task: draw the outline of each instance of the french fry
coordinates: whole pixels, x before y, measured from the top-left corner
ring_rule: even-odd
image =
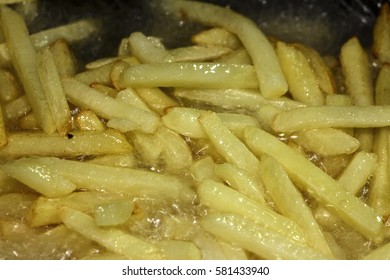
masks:
[[[161,166],[161,155],[163,151],[163,145],[157,139],[156,135],[152,134],[148,134],[140,132],[134,131],[135,132],[128,133],[127,136],[130,140],[134,146],[137,155],[141,162],[147,166],[153,167],[155,168]]]
[[[83,131],[103,131],[105,130],[105,126],[99,118],[93,111],[89,110],[80,110],[76,116],[75,117],[75,124],[77,128]]]
[[[73,77],[77,80],[88,86],[94,84],[111,85],[110,73],[112,68],[114,64],[114,61],[113,63],[105,64],[99,67],[90,69],[80,73],[77,74]]]
[[[390,61],[390,12],[388,3],[384,3],[376,20],[373,31],[373,43],[372,50],[381,63],[389,63]]]
[[[24,95],[15,99],[4,106],[4,115],[7,121],[11,121],[11,122],[25,115],[31,111],[31,108],[25,95]]]
[[[215,163],[213,159],[209,156],[206,157],[202,158],[195,161],[195,159],[193,162],[190,168],[190,172],[192,177],[198,182],[200,183],[201,182],[205,179],[209,179],[218,182],[221,180],[216,176],[214,169]]]
[[[250,65],[221,64],[209,63],[196,63],[183,62],[179,63],[165,63],[145,64],[133,65],[128,67],[123,70],[118,81],[118,86],[123,89],[129,87],[182,87],[219,88],[258,88],[258,82],[256,76],[255,69]]]
[[[96,242],[97,242],[111,251],[127,257],[131,259],[163,259],[164,257],[160,249],[154,245],[131,235],[121,230],[113,228],[103,229],[105,228],[99,228],[94,222],[93,218],[83,212],[67,207],[61,207],[60,218],[67,227]]]
[[[380,128],[375,131],[375,140],[373,150],[378,157],[377,165],[374,171],[372,182],[368,199],[370,205],[379,213],[384,216],[388,216],[390,213],[390,202],[389,204],[390,194],[389,159],[390,158],[389,151],[390,150],[389,143],[390,127],[383,127],[385,128]],[[390,85],[389,81],[390,73],[390,66],[384,65],[380,70],[376,81],[375,94],[375,102],[379,105],[390,105],[390,100],[388,96],[390,92]]]
[[[349,193],[356,195],[361,188],[367,183],[367,181],[375,170],[377,161],[377,155],[372,153],[358,152],[351,161],[348,166],[337,180],[339,184],[345,188]]]
[[[28,213],[26,216],[26,220],[31,227],[39,227],[59,224],[61,223],[60,212],[60,207],[65,206],[79,210],[92,215],[98,206],[111,201],[114,201],[120,198],[118,195],[106,194],[90,191],[92,192],[74,192],[67,195],[56,198],[50,198],[42,196],[35,200],[33,204],[29,208]]]
[[[128,42],[131,54],[137,58],[140,62],[145,63],[154,63],[173,62],[173,57],[168,52],[160,41],[156,38],[150,37],[146,37],[143,33],[139,32],[134,32],[128,37]]]
[[[114,130],[108,130],[104,131],[74,131],[65,136],[54,134],[49,135],[41,132],[13,132],[8,134],[8,144],[4,147],[0,149],[0,156],[6,158],[19,158],[29,156],[47,156],[70,157],[75,157],[85,155],[100,155],[122,153],[132,151],[132,147],[127,141],[123,134]]]
[[[237,215],[208,215],[201,222],[202,227],[207,231],[231,243],[238,244],[243,248],[263,258],[272,259],[329,259],[329,257],[307,246],[297,243],[286,238],[280,234],[265,228]]]
[[[29,112],[21,117],[18,122],[18,127],[19,127],[23,130],[32,131],[36,131],[41,130],[41,127],[38,122],[36,118],[32,112]]]
[[[304,232],[304,235],[310,246],[326,255],[332,256],[329,246],[326,241],[324,235],[314,217],[311,210],[305,201],[301,193],[296,188],[290,180],[283,168],[276,160],[264,154],[261,161],[261,172],[262,178],[269,195],[280,213],[298,224]]]
[[[231,214],[238,215],[252,221],[266,229],[271,230],[287,238],[291,241],[302,244],[306,243],[304,234],[296,223],[285,217],[280,215],[267,207],[259,204],[255,201],[224,185],[210,180],[204,180],[198,187],[197,191],[201,203],[206,205],[218,213],[225,214]]]
[[[302,155],[296,152],[273,136],[262,130],[257,128],[246,128],[245,141],[248,146],[258,157],[265,153],[275,158],[285,169],[299,188],[306,190],[321,203],[326,206],[346,223],[368,238],[372,238],[376,242],[380,242],[383,238],[383,225],[377,213],[370,207],[351,194],[344,190],[337,182]]]
[[[230,64],[244,64],[253,65],[252,61],[249,55],[245,49],[244,48],[240,48],[228,54],[216,59],[215,62],[219,63]]]
[[[374,104],[374,100],[371,69],[368,58],[366,53],[360,44],[359,40],[355,36],[342,46],[341,50],[340,59],[345,81],[347,93],[352,97],[354,106],[368,106]],[[373,133],[372,129],[357,129],[355,132],[355,136],[360,142],[360,150],[370,152],[372,148],[374,139],[373,138]]]
[[[166,95],[163,91],[158,88],[135,88],[135,90],[138,95],[148,106],[150,108],[156,112],[160,115],[164,115],[165,114],[165,110],[170,107],[178,106],[178,105],[177,101]]]
[[[217,150],[226,161],[231,163],[247,171],[249,175],[253,176],[257,178],[260,165],[259,161],[247,147],[237,137],[232,134],[215,113],[211,112],[204,112],[198,119],[208,137],[213,144]]]
[[[340,130],[331,128],[323,128],[319,129],[309,129],[301,131],[295,132],[291,139],[293,141],[299,145],[307,150],[315,153],[321,156],[330,156],[346,154],[352,154],[359,148],[360,144],[359,140]]]
[[[149,133],[155,131],[159,122],[159,117],[152,113],[135,107],[107,96],[99,92],[94,90],[78,81],[74,79],[63,79],[62,81],[67,98],[69,98],[71,102],[81,107],[91,109],[103,118],[112,119],[120,119],[127,120],[134,124],[134,129]],[[123,131],[127,131],[126,126]]]
[[[29,159],[20,159],[16,161],[8,162],[0,166],[0,168],[10,176],[14,178],[28,186],[38,192],[48,197],[59,197],[68,194],[72,192],[76,189],[76,185],[69,180],[65,178],[59,174],[55,174],[51,172],[49,167],[44,165],[33,165]]]
[[[60,77],[56,63],[53,55],[49,48],[44,48],[38,52],[37,57],[37,69],[40,80],[42,84],[42,88],[44,93],[46,97],[47,102],[55,123],[57,130],[60,135],[64,135],[70,130],[71,126],[71,115],[70,111],[61,82]]]
[[[201,62],[215,60],[225,55],[227,55],[232,52],[230,49],[217,46],[187,46],[189,47],[184,47],[172,49],[168,50],[168,52],[173,58],[173,62]]]
[[[200,260],[202,256],[200,251],[193,243],[188,241],[172,240],[160,240],[154,244],[159,248],[166,259],[173,260]]]
[[[390,126],[390,106],[319,106],[315,107],[309,107],[293,109],[289,111],[283,111],[276,116],[271,127],[276,131],[281,132],[292,132],[306,129],[325,128],[333,127],[334,128],[343,128],[356,127],[360,128],[379,127]]]
[[[267,98],[276,98],[286,93],[287,89],[287,84],[272,46],[264,35],[254,22],[247,18],[227,9],[210,4],[193,1],[179,1],[165,0],[162,4],[165,10],[174,14],[185,15],[186,19],[197,21],[203,24],[218,27],[222,27],[231,32],[237,35],[240,40],[247,50],[251,57],[256,70],[258,81],[258,85],[262,94]]]
[[[30,189],[15,179],[9,176],[3,171],[0,168],[0,195],[2,195],[10,193],[28,193]]]
[[[136,107],[142,110],[153,112],[146,104],[137,94],[134,89],[129,88],[127,88],[117,93],[116,99],[128,104]]]
[[[64,39],[60,39],[55,41],[49,45],[50,50],[53,55],[57,68],[59,75],[61,78],[70,77],[76,74],[78,65],[77,64],[76,60],[70,49],[68,42]]]
[[[118,154],[108,155],[97,156],[92,159],[85,161],[90,163],[104,165],[108,166],[123,167],[128,167],[133,168],[137,167],[138,163],[138,161],[133,151],[129,153]]]
[[[196,34],[191,37],[191,41],[195,44],[202,45],[207,45],[205,46],[213,45],[220,46],[234,50],[242,46],[242,45],[238,37],[232,33],[223,28],[216,27],[201,32]]]
[[[191,151],[188,146],[184,139],[179,135],[170,129],[162,126],[157,129],[155,133],[157,141],[161,143],[162,146],[161,157],[164,162],[165,168],[167,171],[173,173],[173,174],[186,172],[192,163],[192,156]]]
[[[327,95],[331,95],[336,93],[336,83],[332,73],[330,69],[324,60],[319,53],[315,50],[311,48],[301,44],[294,44],[294,46],[300,50],[307,59],[313,70],[314,71],[319,88]]]
[[[168,109],[166,114],[162,117],[162,121],[165,126],[184,136],[195,138],[206,138],[207,136],[198,121],[198,117],[206,111],[191,108],[183,107],[174,107]],[[257,121],[253,117],[241,114],[223,113],[219,113],[218,115],[223,123],[227,126],[229,130],[238,136],[243,136],[243,129],[248,126],[258,126]]]
[[[325,97],[323,93],[320,89],[314,72],[307,59],[300,50],[295,47],[279,41],[277,43],[276,52],[289,87],[289,91],[292,95],[294,99],[308,105],[318,106],[320,105],[324,105],[325,101]]]
[[[112,226],[123,225],[128,221],[132,214],[134,209],[134,205],[133,201],[126,199],[120,199],[112,201],[101,204],[96,207],[94,216],[96,225],[101,226]]]
[[[29,37],[27,28],[22,18],[14,11],[6,6],[1,6],[1,19],[0,21],[3,33],[10,51],[10,55],[14,67],[20,79],[37,120],[46,133],[53,133],[56,129],[54,121],[47,102],[42,90],[42,86],[39,79],[36,67],[36,56],[34,48]]]
[[[164,198],[166,200],[182,199],[182,201],[192,201],[194,195],[193,190],[189,187],[189,182],[178,176],[167,174],[161,174],[146,170],[141,170],[129,168],[104,166],[90,163],[67,160],[61,160],[56,158],[46,157],[39,158],[30,160],[31,164],[48,166],[53,173],[66,178],[73,182],[80,188],[84,188],[91,191],[99,191],[103,190],[111,193],[128,195],[138,197]]]
[[[223,163],[221,164],[215,164],[213,168],[216,176],[226,183],[231,187],[239,192],[264,206],[268,207],[265,197],[265,190],[261,180],[254,180],[251,176],[246,173],[246,171],[232,164],[228,163]]]
[[[0,68],[0,84],[2,85],[0,88],[0,97],[3,102],[10,102],[14,100],[22,94],[22,90],[20,85],[13,73],[8,70]]]

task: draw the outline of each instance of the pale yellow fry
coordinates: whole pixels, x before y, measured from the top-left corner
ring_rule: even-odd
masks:
[[[61,78],[68,77],[75,75],[77,70],[77,63],[75,58],[72,53],[68,43],[69,42],[64,39],[60,39],[53,42],[53,43],[49,45],[50,51],[52,52],[58,71],[59,75]]]
[[[325,101],[325,97],[318,85],[314,71],[306,58],[299,49],[280,41],[277,44],[276,50],[281,66],[289,87],[289,91],[295,100],[299,101],[306,104],[315,106],[324,105]]]
[[[287,84],[275,53],[272,46],[265,36],[255,23],[249,19],[229,9],[210,4],[193,1],[185,1],[163,0],[163,8],[170,12],[180,15],[184,15],[188,19],[198,21],[202,24],[225,28],[227,30],[237,35],[240,40],[247,50],[251,57],[256,70],[257,78],[258,79],[261,93],[267,98],[276,98],[287,92]]]
[[[260,165],[259,161],[247,147],[233,134],[229,130],[222,122],[215,112],[205,112],[198,119],[205,132],[210,140],[213,144],[216,149],[226,161],[231,163],[247,171],[250,175],[255,177],[258,176],[259,169]]]
[[[133,151],[129,153],[115,154],[111,155],[107,155],[97,156],[92,159],[85,161],[87,162],[95,164],[118,167],[129,167],[134,168],[138,166],[138,161]]]
[[[261,163],[261,175],[264,183],[269,195],[281,214],[295,222],[300,226],[310,246],[326,255],[332,256],[330,249],[325,239],[324,235],[315,219],[311,210],[300,192],[296,188],[289,178],[288,175],[280,164],[276,160],[269,156],[263,155]]]
[[[356,195],[367,182],[370,177],[376,168],[377,159],[377,155],[373,153],[362,152],[358,152],[352,159],[347,167],[340,176],[337,181],[342,186],[350,193]]]
[[[390,11],[388,3],[384,3],[376,20],[373,31],[373,44],[372,49],[374,53],[378,58],[381,63],[390,63]]]
[[[132,259],[164,259],[163,255],[160,249],[156,246],[121,230],[114,228],[99,228],[95,223],[92,217],[80,211],[66,207],[61,207],[60,214],[61,219],[67,227],[100,244],[109,250]]]
[[[159,39],[152,37],[146,37],[143,33],[139,32],[134,32],[128,37],[128,42],[131,54],[137,58],[140,62],[145,63],[155,63],[172,62],[173,58],[161,43]]]
[[[121,73],[118,83],[119,88],[134,87],[168,87],[213,88],[258,88],[258,82],[256,76],[255,69],[250,65],[242,65],[193,62],[182,62],[178,63],[167,63],[145,64],[133,65],[126,68]]]
[[[295,132],[291,139],[293,141],[307,150],[315,153],[322,156],[330,156],[346,154],[351,154],[359,148],[360,144],[359,140],[342,131],[338,129],[330,128],[322,128],[318,129],[308,129],[301,131]]]
[[[57,66],[53,55],[49,48],[44,48],[38,52],[37,57],[37,68],[39,77],[42,84],[42,88],[46,97],[47,102],[51,112],[59,134],[64,136],[71,128],[71,115],[69,106],[65,96]]]
[[[321,203],[327,207],[346,223],[365,236],[379,242],[383,239],[382,233],[383,229],[383,225],[379,216],[374,210],[356,197],[346,191],[331,177],[316,166],[305,157],[277,139],[276,137],[258,128],[246,128],[245,138],[245,142],[256,155],[260,156],[265,153],[275,158],[285,169],[298,186],[308,192]]]
[[[115,226],[124,225],[130,218],[132,214],[134,209],[134,204],[132,200],[126,199],[119,199],[103,203],[96,206],[96,209],[94,209],[94,216],[96,225],[101,226]]]
[[[160,164],[160,160],[163,149],[163,145],[157,138],[155,134],[144,133],[135,131],[134,132],[128,133],[127,136],[131,141],[134,146],[137,156],[143,164],[153,167],[158,167]]]
[[[277,115],[281,112],[281,109],[279,109],[272,105],[261,105],[257,111],[256,109],[255,116],[259,123],[261,128],[266,131],[272,133],[274,133],[272,126],[273,121]]]
[[[257,110],[259,106],[272,104],[279,108],[291,109],[305,106],[303,104],[288,98],[283,98],[283,97],[272,100],[265,99],[258,91],[245,89],[190,89],[176,88],[174,92],[175,97],[176,97],[184,102],[189,104],[198,103],[206,105],[210,105],[227,110],[236,110],[243,109],[253,111]]]
[[[308,60],[315,74],[318,85],[322,91],[326,94],[330,95],[336,93],[336,82],[333,74],[321,55],[314,49],[301,44],[294,44],[294,46],[300,50],[305,56]]]
[[[7,120],[8,121],[12,121],[17,119],[25,115],[31,111],[31,107],[30,107],[26,96],[24,95],[23,95],[6,104],[4,107],[4,115]]]
[[[209,215],[204,217],[201,223],[202,227],[207,231],[226,241],[239,245],[243,248],[265,259],[294,259],[298,260],[319,259],[328,259],[328,256],[307,246],[294,242],[282,235],[271,230],[269,230],[249,220],[236,215]]]
[[[215,60],[225,55],[231,54],[231,49],[226,48],[218,46],[189,46],[187,47],[177,48],[168,50],[168,52],[173,58],[173,62],[198,62]]]
[[[18,97],[22,94],[22,90],[20,85],[18,81],[16,79],[13,73],[6,69],[0,68],[0,85],[1,83],[0,92],[0,97],[3,102],[9,102],[16,99]]]
[[[242,45],[238,37],[232,33],[223,28],[216,27],[201,32],[196,34],[191,37],[191,41],[195,44],[202,45],[207,45],[205,46],[213,45],[220,46],[231,49],[236,49],[242,46]]]
[[[5,6],[1,7],[1,13],[0,24],[5,38],[10,51],[10,56],[12,59],[12,63],[21,81],[31,106],[38,122],[45,132],[49,133],[53,133],[56,129],[47,101],[42,90],[42,86],[39,79],[36,67],[37,66],[35,50],[30,40],[27,28],[22,18],[13,10]]]
[[[316,107],[309,107],[293,109],[289,111],[285,111],[278,114],[274,120],[272,127],[275,131],[282,132],[290,132],[308,129],[333,127],[335,128],[356,127],[360,128],[381,127],[390,126],[390,106],[318,106]]]
[[[17,132],[9,133],[8,138],[8,144],[4,147],[0,149],[0,156],[7,158],[17,158],[31,156],[47,156],[70,157],[75,157],[83,155],[98,155],[122,153],[132,151],[132,147],[127,141],[123,134],[114,130],[108,130],[104,131],[75,131],[70,134],[63,136],[56,134],[48,134],[40,132]]]
[[[200,110],[186,107],[174,107],[168,109],[166,114],[162,117],[162,121],[165,126],[184,136],[195,138],[208,138],[203,129],[198,121],[201,114],[205,112],[204,110]],[[246,115],[241,114],[225,113],[218,113],[218,115],[221,120],[228,128],[233,133],[238,136],[243,136],[243,129],[247,126],[258,126],[258,122],[253,117]]]
[[[190,149],[186,142],[182,137],[172,130],[163,126],[161,126],[156,130],[155,135],[157,140],[162,144],[162,148],[161,157],[164,162],[165,168],[168,172],[174,173],[182,173],[188,170],[188,169],[192,163],[192,154]]]
[[[80,111],[74,119],[75,119],[75,123],[77,127],[81,130],[86,131],[104,131],[105,127],[101,120],[99,118],[93,111],[89,110],[80,110]]]
[[[67,195],[56,198],[49,198],[42,196],[35,200],[29,209],[26,219],[29,225],[33,227],[39,227],[60,224],[61,220],[59,215],[60,207],[65,206],[69,207],[88,213],[93,213],[99,205],[100,205],[119,198],[119,196],[100,192],[74,192]]]
[[[97,68],[101,67],[105,65],[111,64],[122,59],[123,57],[121,56],[117,56],[119,57],[110,57],[100,58],[91,62],[90,62],[85,65],[85,69],[88,70],[96,69]]]
[[[243,48],[238,48],[240,49],[235,50],[230,53],[214,60],[218,63],[233,64],[244,64],[253,65],[252,61],[247,51]]]
[[[390,242],[388,242],[374,250],[362,258],[365,260],[390,260]]]
[[[127,88],[118,92],[115,98],[123,102],[138,108],[146,111],[153,112],[146,104],[138,95],[134,90],[130,88]]]
[[[75,183],[80,188],[84,188],[91,191],[99,191],[103,190],[111,193],[129,195],[133,196],[148,197],[170,200],[182,199],[183,202],[187,202],[192,201],[194,193],[190,187],[189,182],[184,179],[174,175],[157,173],[152,171],[119,167],[112,167],[89,163],[66,160],[62,160],[55,158],[42,157],[32,160],[38,164],[43,164],[49,166],[53,172],[62,176]]]
[[[339,94],[332,94],[326,96],[326,105],[331,106],[350,106],[353,104],[352,99],[349,95]]]
[[[384,216],[388,216],[390,213],[390,186],[389,167],[390,131],[388,127],[377,129],[375,135],[375,140],[373,150],[373,152],[377,154],[378,160],[373,176],[369,194],[369,204],[379,213]],[[375,102],[379,105],[389,105],[390,101],[389,97],[390,91],[390,84],[389,80],[390,76],[390,68],[388,65],[384,65],[380,70],[376,81],[375,96]]]
[[[197,191],[201,203],[206,205],[218,213],[239,215],[246,218],[267,229],[274,231],[295,242],[300,243],[307,243],[304,234],[299,226],[291,220],[275,212],[269,208],[256,202],[256,201],[222,184],[206,179],[198,187]]]
[[[256,180],[252,177],[244,170],[230,163],[225,163],[221,164],[214,164],[213,169],[216,176],[217,176],[231,187],[246,196],[250,198],[264,206],[268,207],[265,198],[265,190],[263,184],[261,180]]]
[[[41,128],[32,112],[29,112],[21,117],[18,122],[18,127],[19,127],[23,130],[28,131],[41,130]]]
[[[216,176],[214,169],[215,165],[215,163],[211,156],[207,156],[198,160],[194,160],[190,168],[190,172],[192,177],[198,182],[200,183],[201,182],[205,179],[209,179],[218,182],[221,180]]]
[[[38,164],[31,164],[31,160],[27,159],[21,159],[14,161],[10,161],[5,164],[1,165],[0,168],[10,176],[16,179],[31,188],[47,197],[60,197],[64,195],[68,194],[72,192],[76,189],[76,185],[72,182],[61,175],[51,172],[50,167],[46,165]]]
[[[90,69],[80,73],[74,76],[75,79],[84,84],[89,86],[95,83],[101,84],[104,85],[111,85],[110,73],[115,62],[110,63],[102,65],[102,66],[95,68]]]
[[[134,123],[136,131],[138,130],[149,133],[154,132],[159,123],[159,117],[155,114],[135,107],[105,95],[89,87],[74,79],[63,79],[62,81],[67,98],[69,98],[71,102],[79,106],[93,110],[97,114],[108,119],[123,119]]]
[[[374,104],[373,87],[372,80],[371,65],[368,59],[368,56],[358,40],[355,36],[343,45],[341,49],[340,60],[344,76],[347,93],[352,97],[354,106],[366,106]],[[373,142],[373,133],[372,129],[357,129],[355,132],[356,137],[360,142],[360,150],[366,151],[368,152],[372,150]]]
[[[178,103],[173,99],[167,95],[161,90],[158,88],[135,88],[135,90],[138,95],[148,106],[150,108],[156,112],[160,115],[164,115],[165,114],[165,110],[170,107],[178,106]]]
[[[0,148],[4,146],[8,143],[7,135],[6,126],[4,119],[3,110],[1,104],[0,107]]]

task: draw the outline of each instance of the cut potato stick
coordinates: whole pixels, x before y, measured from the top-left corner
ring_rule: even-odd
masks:
[[[345,154],[352,154],[359,148],[360,144],[359,140],[340,130],[331,128],[322,128],[320,129],[309,129],[301,131],[295,132],[291,139],[293,141],[308,151],[313,152],[321,156],[331,156]]]
[[[95,164],[118,167],[128,167],[133,168],[137,167],[138,163],[134,153],[130,151],[130,153],[117,154],[109,155],[97,156],[92,159],[85,161],[87,162]]]
[[[84,84],[89,86],[96,83],[97,84],[107,85],[107,86],[111,85],[110,73],[114,64],[114,62],[112,63],[106,64],[99,67],[87,70],[76,75],[74,77],[77,81],[81,82]]]
[[[251,57],[255,68],[261,93],[267,98],[276,98],[287,92],[287,84],[282,72],[277,58],[272,46],[265,36],[253,21],[228,9],[210,4],[191,1],[179,1],[165,0],[162,5],[165,10],[180,15],[184,15],[186,19],[197,21],[203,24],[218,27],[222,27],[231,32],[237,35],[240,40],[247,50]]]
[[[167,63],[145,64],[133,65],[124,69],[121,74],[117,83],[120,88],[133,87],[163,87],[218,88],[258,88],[258,82],[256,76],[255,69],[250,65],[219,64],[215,63],[196,63],[182,62],[180,63]]]
[[[245,170],[252,176],[257,179],[260,165],[259,161],[247,147],[237,137],[233,135],[214,112],[205,112],[198,119],[208,137],[213,144],[217,150],[226,161],[231,163]]]
[[[49,45],[50,50],[53,55],[57,68],[59,75],[61,78],[70,77],[76,74],[77,69],[77,65],[76,60],[71,51],[67,41],[64,39],[60,39],[53,42],[53,43]]]
[[[161,250],[163,255],[164,255],[164,259],[173,260],[199,260],[203,258],[200,251],[193,243],[188,241],[174,240],[160,240],[153,244]]]
[[[132,147],[127,141],[123,134],[114,130],[108,130],[104,131],[75,131],[70,134],[63,136],[56,134],[47,134],[39,132],[17,132],[9,133],[8,138],[8,144],[4,147],[0,149],[0,156],[6,158],[17,158],[31,156],[47,156],[70,157],[75,157],[83,155],[100,155],[122,153],[132,151]]]
[[[146,37],[143,33],[139,32],[133,32],[128,39],[129,48],[132,55],[137,58],[140,62],[145,63],[156,63],[173,62],[173,57],[168,52],[158,38],[150,37]]]
[[[20,85],[13,73],[8,70],[0,68],[0,85],[1,83],[0,92],[0,99],[4,102],[9,102],[14,100],[22,94],[22,90]]]
[[[377,159],[377,155],[373,153],[362,152],[358,152],[353,158],[350,162],[348,166],[337,180],[339,184],[345,188],[349,193],[356,195],[367,182],[370,177],[376,168]]]
[[[276,232],[294,242],[305,244],[306,242],[304,234],[296,223],[266,207],[259,204],[255,201],[236,191],[220,183],[209,180],[204,180],[198,187],[197,191],[201,203],[206,205],[218,213],[225,214],[231,214],[238,215],[254,222],[269,230]]]
[[[12,63],[20,79],[25,91],[31,107],[38,122],[46,133],[53,133],[56,129],[55,124],[46,99],[42,90],[42,86],[37,73],[36,64],[36,53],[28,35],[28,31],[24,21],[16,12],[5,6],[1,6],[1,19],[0,21],[3,33],[10,51],[10,56],[12,59]]]
[[[205,46],[213,45],[220,46],[234,50],[242,46],[242,45],[238,37],[232,33],[223,28],[216,27],[201,32],[196,34],[191,37],[191,41],[195,44],[202,45],[207,45]]]
[[[183,107],[174,107],[168,109],[166,114],[162,117],[162,121],[165,126],[184,136],[195,138],[207,138],[207,136],[203,130],[202,126],[199,124],[198,119],[202,113],[206,111],[191,108]],[[246,115],[241,114],[225,113],[219,113],[218,115],[222,122],[226,125],[229,130],[239,137],[243,135],[243,129],[248,126],[258,126],[258,122],[253,117]]]
[[[1,165],[0,168],[10,176],[16,179],[31,188],[47,197],[60,197],[64,195],[68,194],[72,192],[76,189],[76,185],[66,178],[59,174],[52,173],[49,166],[41,164],[32,164],[30,159],[20,159],[16,161],[10,161],[5,164]]]
[[[252,61],[249,55],[245,49],[244,48],[240,48],[228,54],[216,59],[215,62],[219,63],[230,64],[244,64],[253,65]]]
[[[124,225],[130,218],[133,212],[134,208],[134,203],[130,199],[119,199],[107,202],[102,203],[97,206],[94,212],[94,216],[96,225],[101,226],[113,226]]]
[[[318,85],[323,92],[328,95],[335,94],[336,92],[336,84],[335,79],[331,71],[319,53],[315,50],[311,48],[301,44],[294,44],[294,46],[300,50],[307,59],[313,70],[317,81]]]
[[[268,207],[265,198],[265,190],[261,180],[254,180],[246,171],[230,163],[223,163],[221,164],[215,164],[213,168],[215,175],[217,176],[231,187],[246,196],[259,203],[264,206]]]
[[[52,53],[49,48],[44,48],[38,52],[37,57],[37,69],[40,80],[42,84],[42,88],[45,95],[46,99],[54,120],[57,130],[60,135],[64,135],[70,130],[71,126],[71,115],[70,111],[61,82],[59,73]]]
[[[134,129],[149,133],[154,132],[159,123],[159,117],[153,113],[143,110],[137,108],[115,99],[109,97],[89,87],[74,79],[63,79],[62,81],[66,95],[70,100],[73,103],[79,106],[93,110],[97,114],[108,119],[120,119],[127,120],[134,124]],[[123,131],[127,131],[126,126]]]
[[[303,103],[306,104],[315,106],[324,105],[325,101],[325,97],[323,93],[320,89],[314,72],[307,59],[300,51],[300,50],[292,46],[279,41],[277,44],[276,50],[281,66],[289,87],[289,91],[292,95],[294,99]]]
[[[80,211],[67,207],[61,207],[60,214],[61,219],[67,227],[100,244],[109,250],[132,259],[163,259],[164,257],[160,249],[154,245],[138,238],[130,234],[118,229],[112,228],[104,229],[106,228],[99,228],[95,223],[92,217]]]
[[[76,184],[80,188],[84,188],[91,191],[99,191],[103,190],[110,193],[121,194],[137,197],[149,197],[170,200],[180,199],[184,202],[192,201],[194,194],[187,181],[177,176],[169,174],[160,174],[152,171],[118,167],[112,167],[83,162],[79,162],[68,160],[61,160],[56,158],[42,157],[41,158],[31,159],[32,164],[50,166],[51,171],[68,179]]]
[[[117,93],[116,98],[116,99],[133,106],[146,111],[152,112],[152,111],[146,104],[137,94],[134,90],[130,88],[127,88]]]
[[[135,132],[128,133],[127,136],[131,141],[135,149],[134,149],[141,162],[147,166],[155,167],[159,167],[161,163],[160,159],[163,150],[163,146],[161,142],[159,142],[155,134],[150,134],[134,131]]]
[[[15,99],[4,106],[4,115],[7,120],[8,121],[12,121],[17,119],[25,115],[31,111],[31,107],[30,107],[26,96],[24,95]]]
[[[217,46],[189,46],[187,47],[177,48],[168,50],[168,52],[173,58],[173,62],[198,62],[215,60],[225,55],[227,55],[232,52],[230,49]]]
[[[298,260],[319,259],[328,259],[329,257],[307,246],[295,242],[274,231],[265,229],[265,228],[249,220],[236,215],[209,215],[204,217],[201,223],[202,227],[207,231],[218,237],[231,243],[238,244],[243,248],[258,255],[263,258],[270,259],[294,259]]]
[[[280,213],[298,224],[304,232],[304,235],[310,246],[326,255],[332,256],[329,246],[326,241],[324,235],[314,217],[311,210],[305,201],[301,193],[296,188],[290,180],[288,175],[280,164],[270,156],[264,155],[261,161],[261,175],[264,183],[269,195]]]
[[[327,128],[332,127],[336,128],[355,127],[361,128],[390,126],[390,106],[319,106],[315,107],[309,107],[293,109],[289,111],[285,111],[278,114],[274,120],[272,127],[275,131],[282,132],[292,132],[306,129],[323,128]]]
[[[152,109],[160,115],[164,115],[165,114],[165,110],[170,107],[178,106],[178,104],[175,100],[168,96],[161,90],[158,88],[135,88],[135,90],[138,95],[148,106],[148,107]]]
[[[205,179],[209,179],[218,182],[221,180],[216,176],[214,169],[215,163],[212,157],[208,156],[198,160],[194,160],[190,168],[190,172],[192,177],[199,183],[203,181]]]
[[[33,131],[41,130],[41,128],[33,113],[31,112],[30,112],[20,118],[18,122],[18,125],[22,130]]]
[[[236,110],[245,109],[251,111],[258,110],[259,106],[272,104],[276,107],[281,108],[291,109],[306,106],[301,103],[283,97],[273,100],[265,99],[257,90],[233,89],[190,89],[176,88],[174,92],[175,97],[182,100],[185,102],[191,101],[191,104],[199,104],[210,105],[227,110]]]
[[[380,242],[383,238],[383,225],[380,218],[376,212],[356,197],[346,191],[332,178],[312,163],[306,158],[289,147],[270,134],[258,128],[246,128],[245,141],[252,151],[258,156],[260,156],[265,153],[277,159],[297,184],[297,186],[304,189],[320,202],[341,218],[346,223],[365,236],[372,239],[376,242]]]
[[[175,132],[168,128],[162,126],[157,129],[155,133],[157,141],[161,143],[162,147],[161,157],[164,162],[165,168],[168,172],[174,173],[180,173],[185,172],[189,168],[192,163],[192,156],[191,151],[185,140],[179,135]]]
[[[74,117],[76,127],[81,130],[86,131],[104,131],[105,127],[101,120],[99,118],[93,111],[89,110],[82,110]]]
[[[26,219],[29,225],[33,227],[39,227],[58,224],[61,224],[60,211],[60,207],[65,206],[82,211],[89,214],[93,214],[98,206],[100,205],[119,198],[119,195],[105,194],[98,192],[74,192],[67,195],[56,198],[48,198],[42,196],[35,200],[29,209]]]
[[[373,44],[372,49],[374,53],[381,63],[390,63],[390,11],[388,3],[384,3],[376,20],[373,31]]]

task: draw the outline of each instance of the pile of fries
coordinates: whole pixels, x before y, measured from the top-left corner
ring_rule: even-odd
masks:
[[[92,36],[97,28],[93,21],[83,20],[29,35],[24,17],[10,6],[2,5],[0,9],[0,101],[0,259],[390,259],[390,154],[390,10],[388,4],[382,7],[373,31],[373,46],[366,51],[355,36],[342,45],[339,57],[324,56],[308,46],[267,37],[251,20],[227,8],[194,1],[164,0],[155,2],[156,6],[171,17],[201,23],[206,29],[191,38],[193,45],[168,50],[161,39],[136,31],[121,41],[116,57],[103,58],[89,63],[80,72],[71,48],[72,43]],[[23,5],[36,5],[36,1],[26,1]]]

